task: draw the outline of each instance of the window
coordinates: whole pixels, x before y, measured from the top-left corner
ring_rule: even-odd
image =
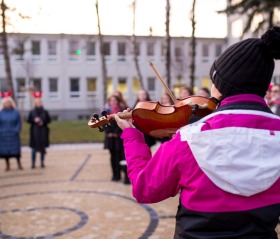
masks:
[[[209,60],[209,49],[207,44],[203,44],[202,47],[202,62],[208,62]]]
[[[37,56],[41,54],[40,43],[40,41],[32,41],[32,55],[33,55]]]
[[[31,42],[32,46],[31,50],[32,54],[32,59],[33,61],[37,61],[40,60],[41,56],[40,41],[33,41]]]
[[[56,61],[57,59],[57,42],[55,41],[48,41],[47,45],[48,47],[48,60],[51,61]]]
[[[112,77],[107,77],[106,83],[107,85],[107,95],[111,95],[113,93],[114,87],[113,89],[113,84]]]
[[[97,79],[93,77],[88,77],[87,80],[87,91],[90,92],[96,92],[97,90]]]
[[[147,55],[150,56],[154,56],[154,43],[150,43],[152,42],[148,43],[147,48]]]
[[[15,49],[14,47],[13,52],[16,56],[16,61],[23,61],[24,59],[23,54],[24,56],[24,42],[20,41],[16,41],[15,44]]]
[[[70,78],[70,97],[72,98],[76,98],[80,97],[80,79],[78,78]]]
[[[69,44],[69,55],[76,55],[76,54],[78,50],[78,41],[70,41]]]
[[[151,98],[151,99],[155,98],[155,88],[156,78],[154,77],[148,77],[148,91]]]
[[[25,78],[16,78],[16,91],[19,92],[24,92],[25,90]]]
[[[136,44],[135,49],[136,47],[135,52],[138,57],[139,55],[140,57],[140,43],[136,42]],[[134,44],[133,47],[134,48]],[[133,50],[134,53],[134,49]]]
[[[127,78],[125,77],[119,77],[118,80],[118,87],[117,89],[122,92],[126,92],[127,90]]]
[[[89,56],[94,55],[96,55],[95,42],[87,42],[86,46],[87,52],[85,53]]]
[[[139,78],[135,77],[134,76],[132,83],[133,81],[133,83],[132,87],[134,92],[136,93],[141,89],[140,84]]]
[[[156,80],[155,77],[148,77],[148,91],[155,91],[155,84]]]
[[[111,50],[111,46],[109,42],[104,42],[103,45],[103,53],[105,57],[105,60],[110,60]]]
[[[218,57],[222,52],[222,45],[216,45],[215,52],[215,56]]]
[[[49,98],[57,98],[58,96],[58,78],[52,77],[54,78],[50,78],[48,79],[49,89]]]
[[[79,45],[78,41],[70,41],[69,44],[68,52],[69,56],[69,60],[72,61],[76,61],[78,60],[78,56],[81,54],[81,50],[79,49]]]
[[[41,78],[34,78],[32,79],[34,90],[37,91],[42,91],[42,83]]]
[[[104,42],[103,45],[103,53],[105,57],[106,60],[109,60],[110,59],[111,51],[111,47],[109,42]]]
[[[57,50],[56,43],[58,42],[54,41],[48,41],[48,55],[53,55],[51,56],[56,55],[57,55]]]
[[[7,92],[9,88],[8,86],[8,82],[6,78],[0,78],[0,91],[2,91]]]
[[[96,97],[97,89],[97,79],[94,77],[88,77],[87,80],[87,97],[90,98],[94,98]]]
[[[118,61],[125,61],[126,50],[126,46],[124,42],[119,42],[118,45]]]
[[[15,89],[17,93],[17,95],[16,93],[18,99],[26,97],[25,96],[26,89],[25,86],[25,78],[16,78],[16,89]]]
[[[182,48],[178,46],[176,47],[175,48],[175,60],[178,61],[182,61],[183,56],[182,49]]]
[[[86,45],[86,58],[88,61],[92,61],[96,60],[96,51],[95,42],[87,42]]]

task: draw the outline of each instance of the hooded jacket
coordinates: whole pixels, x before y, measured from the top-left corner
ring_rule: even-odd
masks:
[[[210,239],[229,238],[264,239],[277,238],[275,230],[280,214],[280,118],[274,114],[252,109],[230,109],[212,113],[199,121],[179,129],[171,140],[161,145],[153,156],[144,141],[143,134],[135,128],[124,129],[122,136],[125,147],[125,152],[128,168],[128,174],[133,186],[133,195],[139,203],[156,203],[180,193],[180,202],[176,218],[176,226],[174,238]],[[255,104],[267,107],[264,99],[255,95],[246,94],[229,97],[223,100],[220,106],[244,103]]]
[[[12,109],[5,109],[5,108],[0,111],[0,156],[3,157],[18,157],[22,154],[20,149],[21,145],[20,141],[21,121],[20,113],[15,109],[11,108]]]

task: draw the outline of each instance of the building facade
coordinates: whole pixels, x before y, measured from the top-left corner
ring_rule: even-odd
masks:
[[[99,113],[105,104],[103,97],[102,68],[98,35],[38,34],[8,34],[8,42],[11,59],[12,74],[14,85],[14,94],[20,109],[25,115],[33,106],[33,98],[29,92],[34,91],[43,91],[42,99],[46,108],[54,119],[77,119],[88,118],[94,113]],[[131,107],[133,106],[136,99],[136,95],[140,87],[134,60],[132,40],[130,36],[113,36],[103,36],[103,46],[107,71],[107,92],[108,96],[116,90],[120,90]],[[154,101],[159,101],[164,88],[162,84],[150,66],[150,60],[165,79],[165,37],[137,36],[137,56],[144,85]],[[227,46],[227,38],[197,38],[195,84],[196,88],[203,86],[210,87],[209,70],[214,60]],[[180,85],[190,85],[189,79],[190,71],[190,39],[183,37],[173,37],[171,41],[171,89],[176,94]],[[7,84],[3,52],[0,52],[0,91],[7,91]]]

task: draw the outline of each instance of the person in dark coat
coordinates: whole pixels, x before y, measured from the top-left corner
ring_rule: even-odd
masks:
[[[16,106],[14,100],[10,97],[3,98],[1,103],[0,120],[0,158],[4,158],[6,162],[6,171],[10,171],[10,163],[9,158],[16,158],[18,166],[18,169],[22,169],[20,158],[21,158],[21,147],[20,138],[21,124],[21,120],[20,113],[16,110]]]
[[[111,121],[109,127],[105,127],[105,129],[104,149],[108,149],[110,152],[110,160],[112,172],[112,181],[117,181],[121,180],[121,167],[120,163],[124,158],[123,142],[120,136],[122,132],[122,131],[116,123],[115,121]],[[113,114],[116,113],[121,112],[124,110],[121,103],[120,99],[115,95],[113,95],[109,97],[108,102],[105,107],[105,111],[109,114]],[[126,176],[126,177],[128,181],[128,177]]]
[[[31,110],[28,116],[27,122],[31,125],[30,128],[30,141],[29,145],[32,149],[32,168],[35,168],[36,157],[36,153],[39,152],[41,157],[40,156],[41,162],[41,167],[43,168],[45,167],[44,160],[45,160],[46,148],[49,147],[49,130],[48,125],[51,121],[50,115],[49,115],[48,111],[44,109],[42,102],[40,98],[36,98],[38,99],[35,99],[35,109]]]

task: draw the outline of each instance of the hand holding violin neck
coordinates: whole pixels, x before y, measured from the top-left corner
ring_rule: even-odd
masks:
[[[132,118],[132,112],[119,112],[116,114],[120,117],[118,118],[124,119],[128,119]]]

